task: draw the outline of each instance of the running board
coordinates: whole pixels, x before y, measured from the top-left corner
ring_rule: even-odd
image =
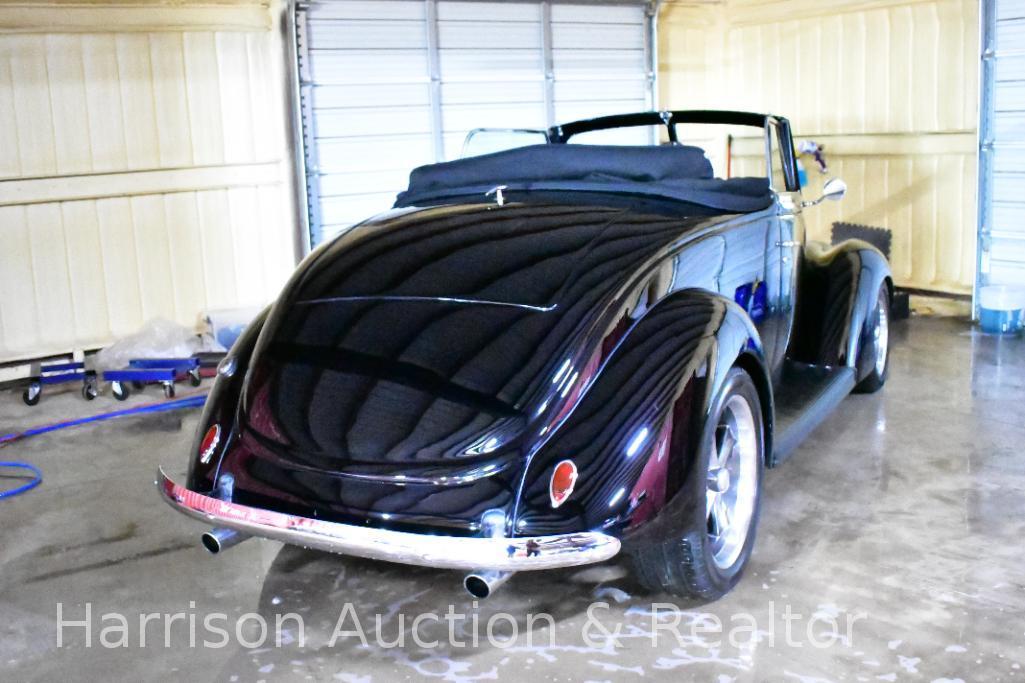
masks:
[[[854,368],[820,366],[787,362],[782,378],[777,387],[775,398],[776,423],[773,450],[773,464],[778,465],[793,453],[800,444],[841,402],[856,385]]]

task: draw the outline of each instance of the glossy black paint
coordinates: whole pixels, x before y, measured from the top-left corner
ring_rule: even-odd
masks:
[[[667,295],[634,326],[584,398],[557,434],[531,457],[516,515],[518,534],[560,533],[579,528],[621,532],[651,520],[693,477],[705,475],[694,471],[694,458],[678,456],[696,452],[704,421],[727,372],[740,359],[761,387],[767,424],[771,425],[772,408],[768,374],[756,329],[742,308],[722,296],[705,290],[686,288]],[[579,468],[579,482],[573,497],[557,509],[550,508],[547,487],[554,466],[563,458],[572,458]]]
[[[238,360],[236,373],[229,377],[218,375],[204,405],[199,428],[195,436],[190,453],[187,486],[195,491],[209,491],[214,488],[217,477],[218,465],[223,454],[234,447],[239,437],[237,415],[243,382],[248,370],[250,358],[258,337],[266,321],[269,309],[264,309],[242,332],[228,354]],[[200,444],[208,428],[213,424],[222,425],[222,437],[213,457],[204,464],[197,455],[201,452]]]
[[[871,346],[866,319],[873,309],[879,288],[884,284],[892,298],[893,284],[888,263],[882,253],[872,245],[858,240],[849,240],[830,248],[818,243],[811,243],[804,249],[800,278],[800,296],[795,323],[797,330],[791,349],[791,357],[797,361],[830,366],[850,366],[855,368],[858,382],[870,374],[872,360],[866,352]]]
[[[677,321],[654,337],[669,351],[687,328],[713,336],[713,321],[692,318],[696,303],[745,317],[730,299],[707,291],[726,286],[731,298],[739,277],[758,276],[764,270],[764,243],[771,212],[729,219],[636,213],[620,208],[525,203],[498,208],[493,205],[444,207],[397,215],[367,224],[320,252],[297,274],[271,313],[249,362],[234,438],[219,469],[234,476],[236,501],[346,521],[369,520],[396,526],[446,528],[450,533],[475,531],[484,511],[502,508],[511,520],[528,461],[542,466],[553,449],[541,450],[586,395],[597,395],[598,377],[637,359],[630,350],[651,331]],[[648,377],[675,370],[684,359],[678,348],[666,359],[642,358]],[[652,430],[670,405],[630,390],[629,399],[646,403]],[[761,359],[761,344],[751,323],[746,343]],[[739,254],[734,267],[722,267],[727,247]]]
[[[693,485],[695,444],[713,398],[730,367],[739,363],[753,376],[762,398],[770,465],[774,419],[773,396],[787,357],[811,363],[852,365],[864,377],[865,322],[881,282],[890,280],[885,258],[862,242],[827,250],[784,246],[803,239],[798,192],[755,214],[713,215],[685,204],[600,194],[546,192],[512,195],[508,204],[464,203],[392,211],[362,224],[323,246],[300,266],[276,303],[239,341],[231,353],[241,360],[235,376],[217,378],[196,441],[216,421],[227,435],[210,464],[191,462],[188,488],[209,493],[229,474],[235,502],[317,518],[417,531],[475,535],[487,510],[505,512],[509,534],[532,535],[600,528],[630,538],[659,533],[695,501],[674,494]],[[553,509],[547,493],[554,464],[569,457],[579,468],[578,486],[566,504]]]

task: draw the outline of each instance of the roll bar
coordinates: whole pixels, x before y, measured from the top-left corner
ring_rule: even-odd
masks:
[[[628,127],[649,126],[666,126],[670,143],[679,143],[676,126],[680,124],[702,124],[747,126],[759,128],[765,132],[767,172],[771,178],[771,144],[770,131],[776,130],[781,149],[791,152],[783,155],[782,163],[787,191],[796,191],[800,190],[790,124],[786,118],[769,114],[726,110],[669,110],[632,113],[606,116],[569,122],[548,128],[547,135],[550,144],[566,144],[572,136],[588,132]]]

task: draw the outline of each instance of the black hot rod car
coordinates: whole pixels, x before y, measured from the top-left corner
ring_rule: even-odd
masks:
[[[207,402],[184,484],[159,473],[158,487],[173,507],[214,526],[202,539],[212,553],[253,535],[344,554],[469,572],[465,585],[476,597],[486,596],[513,572],[598,563],[624,551],[647,588],[708,599],[722,595],[737,582],[754,542],[764,470],[777,465],[852,390],[875,391],[886,381],[891,275],[883,255],[865,243],[851,241],[829,248],[805,241],[801,209],[844,193],[842,181],[829,181],[818,201],[802,201],[789,123],[782,117],[739,112],[673,111],[605,117],[553,127],[539,144],[418,168],[392,210],[362,223],[319,248],[302,263],[275,303],[244,332],[226,358]],[[679,128],[700,125],[754,126],[765,138],[764,176],[716,179],[702,149],[680,144]],[[582,133],[637,126],[656,126],[666,137],[660,146],[574,145]]]

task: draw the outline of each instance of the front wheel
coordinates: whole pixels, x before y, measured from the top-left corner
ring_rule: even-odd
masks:
[[[870,372],[855,388],[856,393],[873,393],[879,390],[886,381],[888,373],[889,345],[890,301],[887,285],[883,282],[877,294],[876,305],[869,316],[869,323],[866,327],[866,333],[863,339],[863,347],[870,355],[869,359],[872,363]]]
[[[764,459],[764,430],[759,396],[753,380],[742,368],[734,367],[728,374],[705,423],[694,476],[677,495],[690,497],[682,502],[687,512],[681,518],[680,527],[661,542],[632,549],[631,554],[637,578],[648,590],[665,592],[684,597],[713,600],[725,595],[738,582],[752,550],[759,513]]]

